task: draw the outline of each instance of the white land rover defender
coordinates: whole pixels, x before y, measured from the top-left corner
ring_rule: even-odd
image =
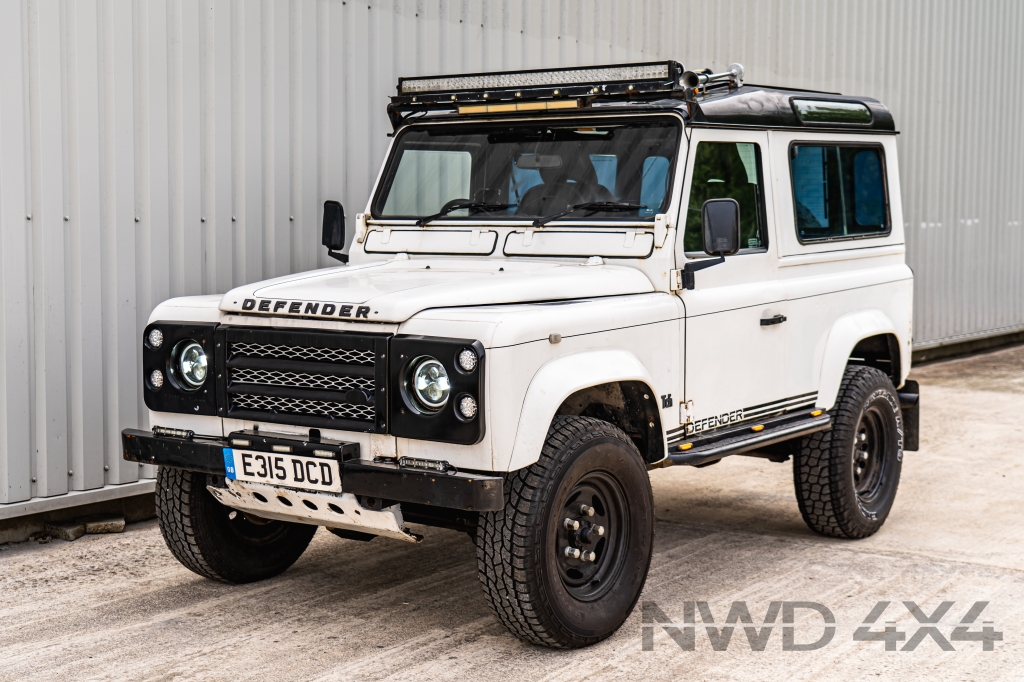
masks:
[[[144,393],[153,431],[124,430],[124,458],[159,465],[156,512],[169,549],[187,568],[212,579],[239,584],[278,575],[299,558],[319,525],[344,538],[421,541],[407,523],[465,530],[476,542],[480,580],[498,619],[517,637],[543,646],[580,647],[606,638],[624,622],[640,595],[652,556],[654,513],[649,471],[672,465],[706,466],[734,454],[792,463],[797,503],[811,530],[839,538],[863,538],[879,530],[894,503],[904,451],[917,448],[917,386],[907,379],[911,356],[912,273],[906,265],[894,121],[885,106],[872,99],[743,84],[739,64],[724,73],[693,72],[671,62],[402,79],[387,111],[395,129],[392,144],[346,256],[343,207],[330,201],[324,205],[323,244],[343,265],[239,287],[225,295],[178,298],[157,306],[143,335]]]

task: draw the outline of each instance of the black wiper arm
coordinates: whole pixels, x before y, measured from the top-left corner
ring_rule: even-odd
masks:
[[[636,210],[644,207],[640,204],[624,202],[589,202],[572,205],[565,210],[557,213],[534,220],[533,227],[539,227],[558,218],[568,215],[576,211],[588,209],[595,211],[619,211]]]
[[[466,209],[474,209],[488,211],[500,210],[510,208],[513,204],[486,203],[485,202],[468,201],[460,203],[454,204],[435,214],[421,218],[416,221],[417,226],[421,227],[437,219],[445,216],[457,210]]]

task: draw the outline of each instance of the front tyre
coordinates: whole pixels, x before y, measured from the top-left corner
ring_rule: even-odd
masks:
[[[844,375],[834,410],[831,430],[817,433],[802,440],[799,453],[794,460],[794,480],[800,511],[807,525],[818,534],[846,538],[864,538],[876,533],[884,523],[893,505],[901,473],[903,424],[898,395],[889,377],[878,369],[862,366],[848,366]]]
[[[207,475],[168,467],[159,467],[156,485],[156,515],[165,541],[172,553],[185,567],[202,576],[228,583],[248,583],[275,576],[287,569],[301,556],[317,530],[317,526],[268,520],[238,512],[222,505],[206,489]]]
[[[606,422],[588,417],[555,416],[539,460],[531,466],[508,474],[505,487],[506,503],[503,511],[482,514],[476,538],[479,575],[485,595],[499,620],[516,636],[528,642],[558,648],[580,648],[607,638],[623,624],[639,598],[651,561],[653,538],[653,495],[644,460],[626,433]]]

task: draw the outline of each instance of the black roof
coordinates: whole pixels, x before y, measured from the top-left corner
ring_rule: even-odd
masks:
[[[689,120],[695,124],[738,125],[777,128],[837,128],[845,130],[860,129],[878,131],[895,132],[893,117],[887,107],[874,98],[844,96],[837,93],[828,93],[754,85],[745,85],[727,91],[714,92],[705,98],[696,97],[688,113]],[[793,104],[794,100],[803,100],[856,103],[865,105],[871,113],[870,123],[814,123],[801,121]]]

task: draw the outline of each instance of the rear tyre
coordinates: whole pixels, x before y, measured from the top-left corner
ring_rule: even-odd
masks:
[[[286,570],[301,556],[317,530],[317,526],[268,520],[238,512],[220,504],[206,489],[207,474],[162,467],[158,471],[156,490],[156,514],[163,537],[172,554],[186,567],[202,576],[228,583],[248,583],[275,576]]]
[[[832,415],[832,429],[803,438],[798,456],[794,460],[794,479],[797,499],[802,516],[809,527],[819,534],[845,538],[865,538],[877,532],[884,523],[893,505],[900,477],[903,454],[903,424],[897,392],[887,375],[877,369],[863,366],[851,366],[846,369]]]
[[[476,537],[479,575],[484,593],[499,620],[515,635],[526,642],[557,648],[576,648],[594,644],[618,630],[637,602],[650,565],[653,541],[653,497],[646,465],[634,444],[621,430],[604,421],[586,417],[559,416],[554,419],[538,463],[506,475],[504,511],[481,514]]]

